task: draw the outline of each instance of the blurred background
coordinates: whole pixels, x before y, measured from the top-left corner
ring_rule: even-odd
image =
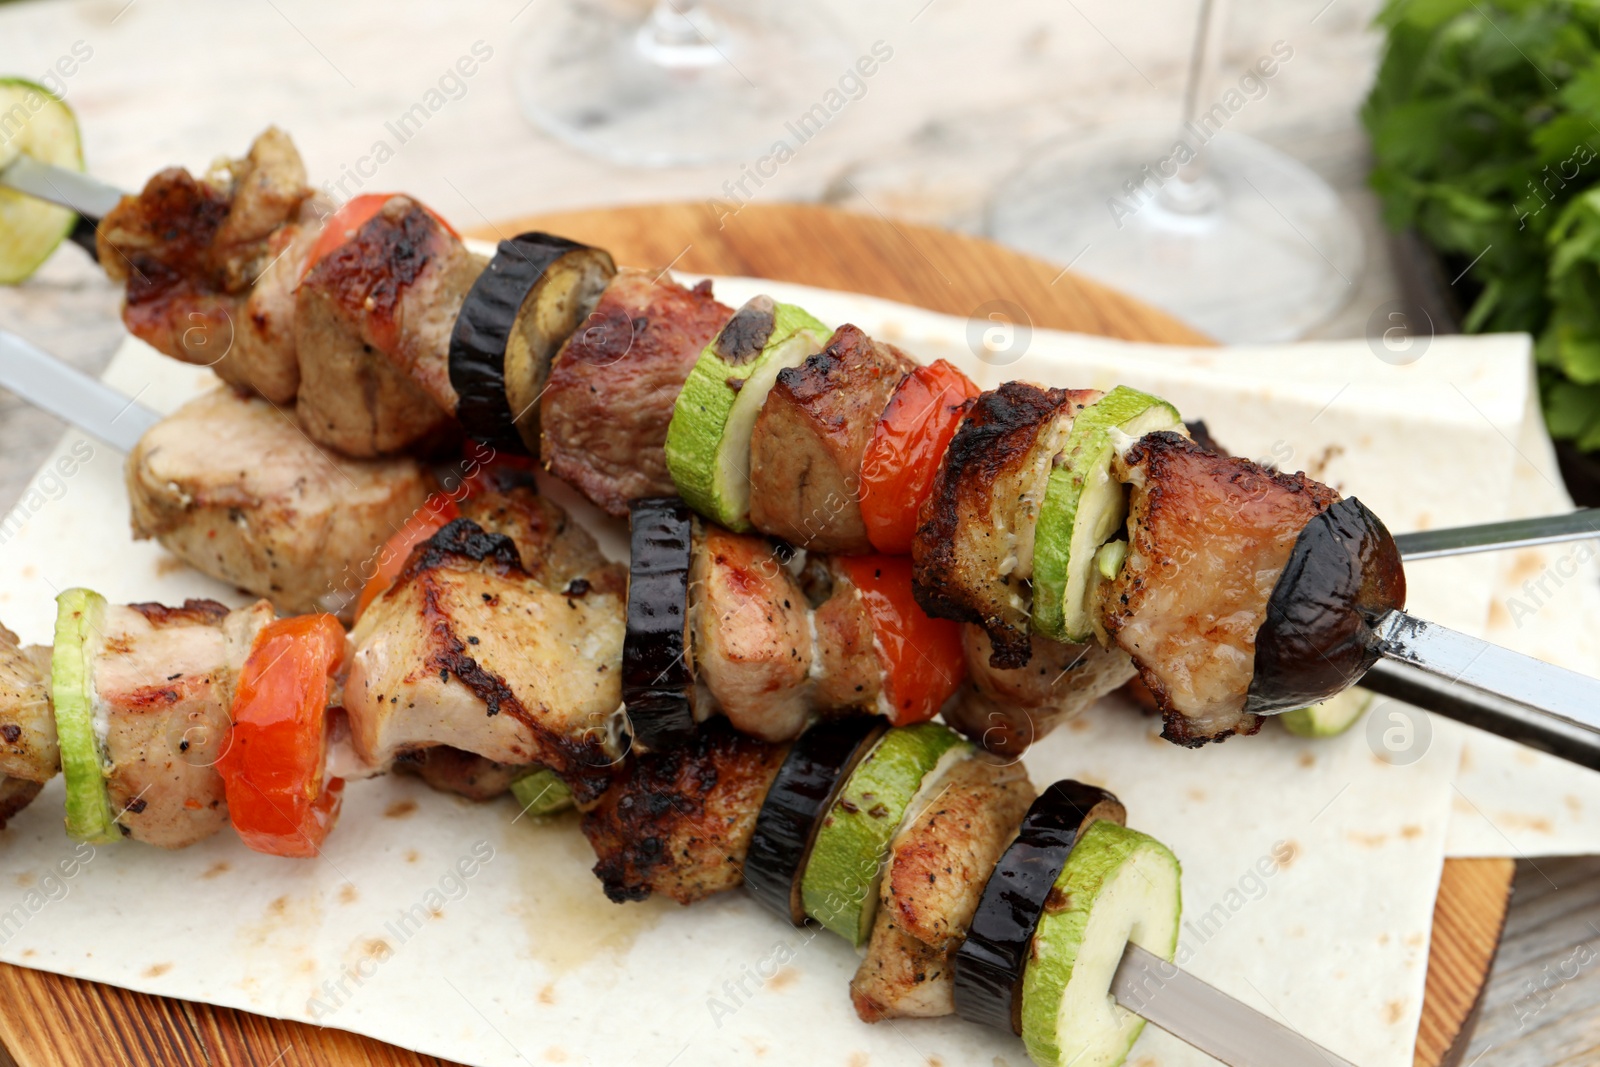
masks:
[[[715,215],[752,201],[809,200],[894,220],[988,234],[1159,303],[1224,341],[1365,337],[1379,357],[1405,361],[1414,339],[1456,330],[1526,330],[1538,337],[1543,395],[1573,494],[1593,502],[1600,422],[1600,190],[1600,15],[1592,4],[1490,0],[1009,0],[822,0],[694,6],[613,0],[483,0],[470,4],[361,0],[0,0],[0,72],[45,82],[77,111],[89,171],[130,190],[171,164],[201,170],[274,123],[293,135],[313,181],[339,201],[361,192],[406,190],[464,229],[535,212],[624,203],[699,200]],[[123,338],[118,292],[86,257],[66,248],[21,287],[0,288],[0,323],[90,371],[101,369]],[[1470,1062],[1535,1062],[1494,1053],[1523,1028],[1508,1006],[1548,952],[1552,915],[1524,908],[1514,922]],[[59,432],[59,423],[0,392],[0,506],[9,506]],[[1250,262],[1225,263],[1179,248],[1186,218],[1236,211],[1221,222],[1262,243]],[[1174,157],[1184,118],[1196,119],[1190,148],[1217,139],[1215,168]],[[697,77],[714,85],[676,105],[670,94]],[[1583,1027],[1578,1014],[1547,1013],[1539,1025]],[[642,54],[667,73],[618,73]],[[1273,179],[1230,184],[1229,164]]]

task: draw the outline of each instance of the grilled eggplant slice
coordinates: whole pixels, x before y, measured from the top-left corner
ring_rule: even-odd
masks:
[[[1355,497],[1338,501],[1305,524],[1274,587],[1255,641],[1254,669],[1245,703],[1245,711],[1264,715],[1327,701],[1361,678],[1378,657],[1369,640],[1373,623],[1387,612],[1405,607],[1405,578],[1398,549],[1383,523]]]
[[[925,502],[913,548],[917,600],[928,614],[983,625],[993,644],[991,664],[1008,670],[1026,665],[1031,654],[1029,640],[1035,528],[1055,457],[1063,451],[1076,414],[1100,398],[1099,391],[1046,389],[1024,382],[1010,382],[977,397],[948,449],[929,499]]]
[[[694,733],[693,695],[694,681],[689,624],[689,579],[693,548],[693,516],[686,503],[675,497],[638,499],[631,504],[631,558],[626,630],[622,658],[622,696],[634,741],[644,749],[656,749]]]
[[[540,435],[538,399],[543,390],[555,352],[591,313],[617,269],[609,253],[545,233],[529,232],[501,242],[486,270],[478,277],[461,308],[449,346],[449,377],[459,398],[456,414],[470,435],[496,447],[538,455]]]
[[[887,720],[877,716],[862,716],[823,721],[797,738],[772,784],[758,815],[744,866],[744,881],[751,894],[765,907],[798,926],[806,920],[801,879],[823,818],[859,762],[870,752],[888,726]]]
[[[1120,825],[1125,822],[1125,808],[1112,793],[1071,779],[1055,782],[1033,802],[1014,841],[1001,857],[988,880],[965,939],[955,956],[954,992],[956,1012],[966,1019],[1021,1034],[1022,986],[1034,936],[1052,890],[1074,846],[1096,820],[1107,819]]]
[[[808,550],[860,554],[873,552],[859,504],[862,458],[879,419],[900,382],[916,365],[896,347],[874,341],[856,326],[846,324],[833,334],[823,351],[807,358],[800,366],[782,370],[756,417],[750,443],[750,521],[757,529]]]

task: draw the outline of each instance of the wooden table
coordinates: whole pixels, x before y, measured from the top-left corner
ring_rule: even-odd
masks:
[[[979,239],[806,205],[750,206],[720,225],[704,204],[675,204],[578,212],[520,220],[476,234],[491,239],[528,229],[546,229],[611,250],[622,264],[672,264],[683,271],[768,277],[889,298],[956,315],[967,315],[989,300],[1003,298],[1022,306],[1035,325],[1149,342],[1204,343],[1192,330],[1124,296]],[[294,1065],[416,1065],[442,1062],[349,1033],[259,1017],[244,1012],[152,996],[0,964],[0,1042],[19,1067],[106,1067],[123,1064]],[[1459,1064],[1506,916],[1513,869],[1510,859],[1446,861],[1437,905],[1416,1063],[1429,1066]]]

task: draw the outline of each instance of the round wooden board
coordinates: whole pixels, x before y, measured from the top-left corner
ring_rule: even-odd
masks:
[[[474,234],[489,239],[538,228],[609,249],[624,265],[668,265],[688,272],[767,277],[880,296],[964,317],[995,298],[1019,305],[1037,326],[1152,342],[1206,344],[1206,339],[1180,323],[1125,296],[979,239],[808,205],[751,205],[725,220],[704,204],[669,204],[576,212],[517,220]],[[411,1067],[444,1062],[348,1033],[124,990],[0,964],[0,1067],[42,1067],[178,1064],[268,1067]],[[1503,927],[1514,870],[1511,859],[1446,860],[1435,911],[1424,1006],[1414,1063],[1422,1067],[1451,1067],[1460,1060]]]

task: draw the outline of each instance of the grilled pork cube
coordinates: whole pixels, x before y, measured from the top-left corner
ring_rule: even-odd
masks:
[[[993,644],[991,662],[996,668],[1013,669],[1027,665],[1030,654],[1031,579],[1035,529],[1053,460],[1061,452],[1076,414],[1103,395],[1095,390],[1045,389],[1023,382],[1009,382],[976,398],[952,440],[920,517],[913,552],[916,597],[928,614],[982,625]]]
[[[474,754],[443,745],[436,745],[422,750],[397,761],[393,766],[397,772],[413,774],[422,779],[433,789],[462,796],[481,803],[508,793],[513,782],[531,772],[531,766],[499,763]]]
[[[1220,457],[1176,434],[1164,432],[1146,435],[1113,462],[1114,477],[1131,484],[1128,556],[1119,577],[1105,589],[1102,612],[1106,631],[1120,648],[1128,652],[1164,714],[1164,737],[1181,744],[1193,745],[1259,729],[1260,718],[1243,710],[1253,674],[1256,634],[1265,618],[1269,597],[1304,525],[1339,499],[1337,492],[1300,474],[1283,474],[1242,459]]]
[[[583,818],[583,830],[599,859],[594,869],[611,901],[640,901],[657,892],[686,905],[742,884],[742,868],[758,814],[789,747],[741,734],[713,719],[682,744],[632,760],[625,777],[618,781]]]
[[[880,889],[880,905],[865,956],[849,986],[857,1014],[867,1023],[902,1017],[930,1017],[954,1013],[952,959],[972,920],[986,883],[1002,853],[1014,837],[1035,795],[1024,768],[1016,762],[1004,764],[981,754],[952,766],[931,802],[896,835]]]
[[[285,614],[346,610],[370,575],[376,551],[424,504],[431,480],[424,468],[409,457],[377,461],[346,460],[313,445],[287,415],[261,399],[246,398],[224,387],[193,400],[149,430],[128,457],[125,470],[135,538],[153,538],[200,571],[271,600]]]
[[[125,832],[139,841],[167,848],[185,847],[212,835],[228,823],[223,785],[214,765],[225,750],[231,725],[231,706],[237,678],[258,632],[275,617],[271,605],[263,601],[233,612],[211,600],[190,600],[175,609],[156,604],[108,605],[96,636],[92,670],[93,711],[97,730],[102,730],[110,769],[106,779],[111,803]]]
[[[1071,719],[1137,675],[1128,654],[1119,648],[1105,648],[1093,642],[1082,644],[1059,643],[1034,634],[1028,665],[1018,669],[1001,669],[991,666],[992,645],[982,628],[968,624],[962,628],[964,658],[969,675],[960,700],[945,712],[946,722],[991,752],[1017,756],[1062,723]]]
[[[484,492],[468,497],[460,503],[461,516],[477,523],[486,532],[505,535],[513,541],[524,569],[533,580],[555,592],[577,591],[596,582],[607,583],[599,592],[626,596],[626,581],[616,584],[613,580],[624,574],[620,567],[610,567],[591,534],[574,522],[560,506],[539,494],[530,474],[525,481],[502,485],[492,492]],[[574,589],[574,582],[585,584]]]
[[[50,649],[42,647],[22,647],[16,635],[0,625],[0,779],[10,778],[43,783],[59,771],[59,750],[51,700]]]
[[[371,219],[307,270],[296,291],[295,336],[297,350],[303,353],[297,408],[309,436],[350,456],[374,456],[398,451],[444,433],[453,416],[457,399],[448,377],[448,345],[456,314],[486,260],[467,251],[456,236],[420,204],[396,195]]]
[[[824,349],[797,367],[781,370],[755,421],[751,444],[751,523],[758,529],[811,550],[857,554],[873,552],[859,507],[862,459],[879,419],[900,382],[916,364],[895,346],[874,341],[854,325],[843,325],[834,334]]]
[[[8,777],[0,774],[0,830],[3,830],[10,819],[25,808],[35,799],[43,787],[43,783],[26,779]]]
[[[610,732],[613,715],[621,705],[620,670],[624,622],[624,575],[616,564],[606,564],[564,593],[550,590],[524,571],[512,539],[484,531],[469,519],[457,519],[414,550],[394,585],[366,609],[352,635],[357,647],[343,695],[355,750],[366,763],[385,766],[403,752],[445,744],[499,763],[545,765],[563,776],[581,804],[603,790],[617,756]]]
[[[765,538],[734,533],[708,524],[696,539],[690,574],[690,626],[697,681],[738,730],[771,741],[791,739],[801,732],[810,716],[813,649],[806,597]]]
[[[815,638],[814,699],[817,707],[827,709],[858,708],[887,713],[887,707],[880,707],[880,695],[883,691],[883,667],[877,652],[871,618],[862,602],[859,590],[839,567],[830,563],[831,593],[814,611],[813,633]]]
[[[587,321],[568,339],[554,359],[541,403],[541,457],[551,472],[579,489],[586,497],[614,516],[626,517],[631,499],[677,494],[666,466],[663,446],[677,396],[699,355],[733,313],[713,298],[709,281],[687,290],[663,275],[624,268],[611,280]]]
[[[97,234],[99,259],[113,281],[127,286],[123,317],[130,332],[172,358],[213,368],[224,380],[283,404],[295,398],[299,372],[292,325],[292,295],[304,258],[319,233],[325,206],[313,200],[302,162],[286,134],[272,127],[258,137],[245,158],[226,162],[200,180],[178,167],[155,174],[139,195],[127,197],[103,219]]]

